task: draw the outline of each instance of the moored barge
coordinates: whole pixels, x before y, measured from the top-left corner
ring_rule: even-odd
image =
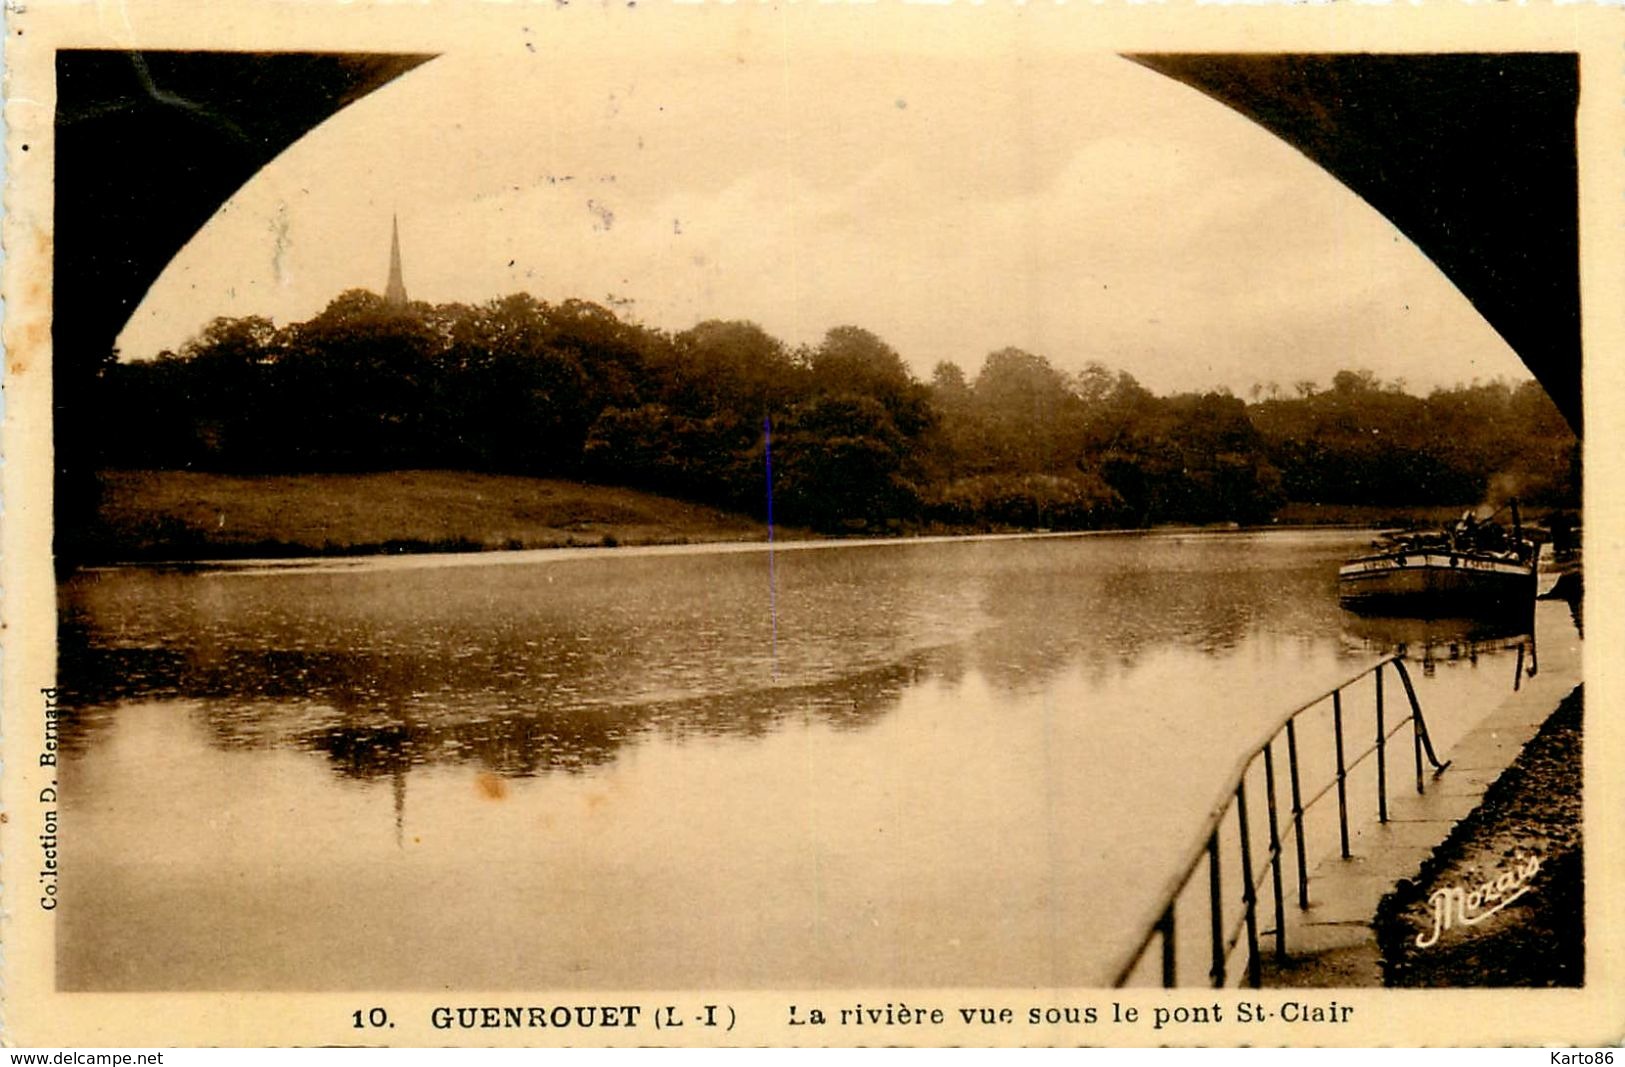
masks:
[[[1536,590],[1539,545],[1524,534],[1514,502],[1511,530],[1491,522],[1477,520],[1469,513],[1447,529],[1393,535],[1375,546],[1377,551],[1348,560],[1338,570],[1339,601],[1349,609],[1435,616],[1532,607]]]

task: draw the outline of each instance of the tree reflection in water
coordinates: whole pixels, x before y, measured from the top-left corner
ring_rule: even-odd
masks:
[[[921,545],[789,553],[779,563],[781,627],[788,639],[768,652],[760,641],[762,560],[750,556],[655,559],[629,555],[590,564],[231,577],[125,570],[78,577],[63,587],[59,641],[66,749],[81,751],[122,702],[164,700],[194,701],[214,743],[227,748],[285,747],[323,754],[338,776],[377,780],[430,764],[471,766],[505,778],[579,772],[604,765],[641,736],[762,736],[793,716],[859,730],[888,715],[908,687],[930,680],[955,685],[971,670],[1008,695],[1042,689],[1064,671],[1077,670],[1093,685],[1169,648],[1225,658],[1253,638],[1314,644],[1341,632],[1339,655],[1351,659],[1404,647],[1426,672],[1438,658],[1472,656],[1528,630],[1466,621],[1369,619],[1338,611],[1334,569],[1352,535],[1189,534],[1032,542]]]
[[[692,736],[762,736],[791,715],[817,720],[839,730],[863,729],[888,713],[904,691],[949,657],[944,651],[822,682],[745,689],[718,695],[638,703],[523,703],[522,691],[504,693],[493,713],[489,678],[461,688],[454,677],[435,679],[443,664],[321,650],[231,649],[200,656],[175,649],[92,647],[81,627],[63,627],[60,649],[63,675],[74,680],[65,698],[64,746],[81,751],[114,706],[125,700],[175,699],[198,702],[214,743],[227,748],[295,747],[323,753],[339,776],[364,780],[383,779],[424,764],[471,765],[506,778],[578,772],[611,762],[622,747],[651,730],[674,740]]]

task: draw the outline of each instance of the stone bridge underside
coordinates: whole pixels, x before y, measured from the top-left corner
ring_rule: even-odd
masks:
[[[1578,433],[1582,422],[1576,128],[1579,81],[1578,58],[1572,53],[1512,53],[1504,54],[1300,54],[1294,55],[1144,54],[1128,57],[1221,101],[1286,140],[1385,215],[1443,271],[1525,362]],[[1432,353],[1414,352],[1409,358],[1426,362]]]

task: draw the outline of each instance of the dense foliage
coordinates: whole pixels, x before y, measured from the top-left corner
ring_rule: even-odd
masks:
[[[1284,500],[1347,504],[1470,504],[1515,493],[1537,503],[1576,504],[1578,446],[1538,384],[1473,384],[1417,397],[1361,371],[1341,371],[1327,390],[1302,382],[1290,398],[1260,386],[1250,404],[1225,392],[1156,397],[1127,375],[1096,363],[1070,376],[1041,356],[1009,348],[989,354],[974,378],[945,362],[923,383],[882,339],[853,325],[832,329],[817,347],[791,349],[752,323],[708,321],[675,336],[626,321],[603,307],[578,300],[553,306],[521,294],[478,305],[392,307],[373,294],[353,289],[309,321],[279,328],[263,318],[217,319],[179,353],[106,368],[93,433],[103,466],[276,473],[443,468],[567,477],[633,486],[764,514],[768,506],[766,472],[771,458],[775,518],[828,530],[881,529],[932,521],[967,527],[1082,527],[1170,522],[1265,522]]]

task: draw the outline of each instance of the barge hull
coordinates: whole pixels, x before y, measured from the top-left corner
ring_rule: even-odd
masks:
[[[1339,571],[1339,594],[1341,602],[1350,609],[1391,610],[1406,608],[1438,615],[1464,609],[1527,607],[1533,604],[1536,587],[1535,568],[1519,563],[1470,557],[1427,554],[1408,556],[1378,556],[1350,561]]]

